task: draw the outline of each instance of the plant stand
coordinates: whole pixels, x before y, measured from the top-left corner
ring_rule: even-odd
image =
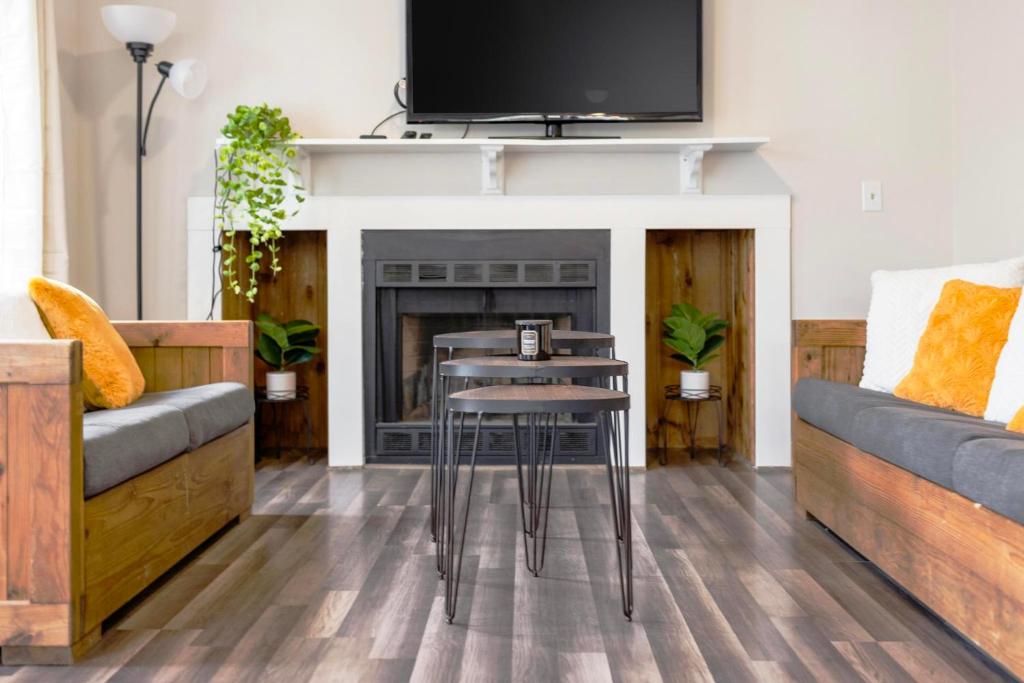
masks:
[[[269,432],[276,434],[273,447],[274,457],[279,459],[283,449],[296,447],[281,444],[279,433],[281,426],[278,413],[278,408],[291,404],[299,404],[302,409],[306,439],[306,446],[304,450],[307,456],[313,452],[313,435],[309,409],[310,394],[308,386],[297,386],[295,398],[283,399],[268,398],[266,387],[257,387],[255,394],[256,408],[256,439],[255,450],[256,460],[260,458],[264,445],[260,442],[261,428],[265,423],[269,428]],[[263,408],[269,406],[270,420],[267,424],[262,420]]]
[[[711,385],[706,396],[690,395],[681,391],[679,385],[666,385],[662,413],[658,423],[659,441],[659,463],[663,466],[667,465],[667,430],[669,414],[674,401],[681,405],[682,418],[680,422],[680,433],[688,437],[687,444],[691,460],[696,458],[697,450],[696,437],[701,406],[705,403],[711,403],[715,405],[718,428],[718,438],[717,455],[719,467],[724,465],[725,446],[721,386]]]

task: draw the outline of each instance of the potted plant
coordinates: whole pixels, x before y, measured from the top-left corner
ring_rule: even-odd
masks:
[[[266,374],[266,389],[268,399],[287,400],[296,398],[296,374],[291,368],[309,361],[321,351],[315,345],[316,339],[320,331],[320,327],[306,320],[294,320],[282,324],[268,314],[260,314],[255,322],[260,331],[256,355],[274,370]]]
[[[710,379],[709,373],[701,368],[719,355],[715,351],[726,341],[723,333],[729,324],[715,313],[704,314],[690,303],[672,304],[671,315],[663,320],[665,334],[663,342],[674,351],[673,358],[689,365],[691,369],[680,371],[680,395],[690,398],[705,398],[709,397]]]
[[[288,117],[282,115],[281,110],[264,104],[256,106],[239,105],[228,117],[228,123],[220,130],[226,141],[217,151],[215,221],[222,236],[221,247],[223,254],[221,266],[227,289],[253,303],[258,289],[258,275],[264,262],[265,252],[269,255],[269,269],[273,277],[282,270],[279,260],[279,240],[283,238],[282,223],[298,212],[298,207],[305,199],[299,171],[292,164],[297,152],[291,143],[300,136],[291,127]],[[248,231],[249,253],[244,257],[249,279],[244,286],[240,280],[236,234],[241,227]]]

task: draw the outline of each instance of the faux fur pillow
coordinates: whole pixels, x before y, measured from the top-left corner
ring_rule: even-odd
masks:
[[[45,324],[54,339],[78,339],[83,344],[83,394],[88,405],[100,408],[116,408],[130,404],[142,395],[145,384],[143,375],[128,346],[116,331],[103,311],[90,297],[69,285],[37,276],[30,281],[29,293],[42,315]]]

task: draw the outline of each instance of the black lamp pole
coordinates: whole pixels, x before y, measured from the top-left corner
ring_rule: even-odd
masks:
[[[145,145],[149,127],[150,118],[157,98],[169,74],[171,63],[161,62],[156,66],[161,75],[161,80],[151,102],[144,123],[143,118],[143,66],[154,49],[151,43],[129,42],[127,48],[136,64],[137,76],[136,121],[136,269],[137,315],[138,320],[143,320],[143,240],[142,207],[143,194],[142,175],[142,161],[146,153]]]

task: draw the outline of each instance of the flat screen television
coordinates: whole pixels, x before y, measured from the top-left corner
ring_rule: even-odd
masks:
[[[560,123],[603,121],[702,121],[701,62],[701,0],[407,0],[407,120],[411,123],[485,122],[492,123],[548,123],[548,134],[560,134]]]

